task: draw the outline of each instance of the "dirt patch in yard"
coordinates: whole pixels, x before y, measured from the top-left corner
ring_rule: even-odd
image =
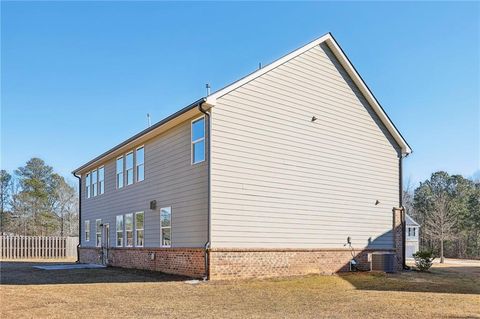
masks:
[[[435,265],[431,273],[407,272],[389,275],[374,273],[349,274],[337,276],[311,276],[296,278],[199,283],[194,285],[185,283],[183,277],[165,275],[157,273],[110,268],[106,269],[80,269],[56,271],[33,269],[31,263],[1,263],[0,309],[2,318],[110,318],[114,317],[133,318],[333,318],[411,318],[412,314],[416,316],[431,318],[480,318],[480,277],[475,266],[456,272],[453,267]]]

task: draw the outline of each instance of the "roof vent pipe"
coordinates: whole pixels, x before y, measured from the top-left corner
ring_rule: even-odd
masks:
[[[147,113],[147,124],[149,128],[151,125],[151,118],[149,113]]]
[[[211,88],[209,83],[207,83],[206,86],[206,96],[209,96],[210,94],[210,88]]]

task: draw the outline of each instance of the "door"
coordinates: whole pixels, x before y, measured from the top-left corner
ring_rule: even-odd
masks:
[[[107,223],[103,225],[102,244],[102,256],[103,256],[102,260],[102,264],[107,265],[108,263],[108,252],[110,245],[110,235],[109,224]]]

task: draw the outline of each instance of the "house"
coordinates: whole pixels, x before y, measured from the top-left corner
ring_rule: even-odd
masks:
[[[398,270],[404,266],[404,218],[401,199],[402,159],[412,151],[331,34],[329,33],[284,56],[272,63],[209,95],[196,101],[77,168],[73,174],[79,178],[81,207],[79,261],[105,263],[115,266],[155,270],[177,274],[214,279],[284,276],[348,271],[353,256],[360,265],[368,263],[371,252],[394,253]]]
[[[405,242],[406,258],[413,258],[413,254],[419,251],[419,231],[420,225],[407,214],[405,214],[405,221],[406,225],[405,236]]]

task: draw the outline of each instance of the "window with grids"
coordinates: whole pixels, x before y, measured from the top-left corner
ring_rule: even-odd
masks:
[[[134,179],[133,178],[133,166],[134,162],[133,157],[133,152],[129,152],[131,153],[126,154],[125,166],[126,180],[126,185],[129,185],[133,184]]]
[[[90,241],[90,222],[89,220],[85,220],[85,228],[84,232],[85,236],[85,241]]]
[[[97,196],[98,184],[97,185],[98,179],[97,181],[98,175],[97,170],[93,170],[91,174],[92,184],[92,195],[93,197]]]
[[[133,233],[133,213],[128,213],[130,214],[125,214],[125,246],[128,247],[132,247],[133,245],[134,236]]]
[[[135,246],[142,247],[143,247],[144,243],[144,212],[137,212],[135,215]]]
[[[86,190],[86,197],[89,198],[91,197],[91,175],[92,174],[88,173],[87,172],[85,180]]]
[[[96,222],[96,245],[97,247],[101,247],[102,239],[102,232],[101,219],[97,219]]]
[[[136,181],[139,182],[144,180],[144,146],[137,148],[136,153]]]
[[[117,215],[116,218],[116,246],[118,247],[122,247],[123,245],[123,231],[124,227],[123,220],[123,215]]]
[[[161,246],[166,247],[170,247],[171,245],[171,207],[167,207],[165,208],[161,208],[160,212],[161,220]]]
[[[105,170],[103,166],[98,169],[98,194],[100,195],[104,193],[105,187],[104,180],[105,176],[104,172]]]
[[[118,157],[116,161],[116,182],[117,188],[122,188],[124,184],[124,172],[123,174],[124,166],[124,160],[123,156],[119,157]]]
[[[191,144],[192,160],[192,164],[199,163],[205,161],[205,118],[203,117],[196,120],[192,121],[191,128]]]

